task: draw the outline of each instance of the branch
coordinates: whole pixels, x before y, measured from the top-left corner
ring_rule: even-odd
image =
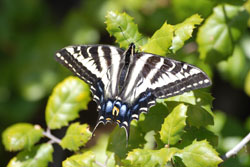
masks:
[[[49,128],[47,128],[47,129],[44,133],[43,131],[43,135],[50,139],[51,143],[55,143],[60,144],[61,140],[56,137],[53,135],[51,133]]]
[[[222,157],[223,161],[227,160],[228,159],[231,157],[236,155],[250,140],[250,132],[246,137],[242,139],[240,143],[238,143],[235,147],[230,150],[224,155]]]

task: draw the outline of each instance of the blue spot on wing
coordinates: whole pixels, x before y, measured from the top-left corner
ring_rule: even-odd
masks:
[[[112,112],[113,106],[113,104],[109,99],[106,104],[105,112],[108,114]]]
[[[152,95],[151,92],[148,92],[146,95],[140,98],[139,99],[139,103],[143,102],[147,100],[148,100],[148,98]]]

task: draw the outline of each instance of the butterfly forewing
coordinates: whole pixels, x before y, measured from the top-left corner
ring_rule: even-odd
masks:
[[[109,96],[109,94],[115,94],[117,76],[118,77],[119,64],[122,55],[124,51],[121,49],[113,46],[105,45],[82,45],[80,46],[69,46],[62,49],[56,53],[56,60],[58,61],[69,69],[80,78],[92,86],[92,93],[95,94],[95,84],[101,79],[103,86],[105,90],[106,96]],[[110,81],[114,81],[111,83]]]

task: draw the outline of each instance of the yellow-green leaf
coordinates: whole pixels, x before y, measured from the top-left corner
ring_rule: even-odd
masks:
[[[17,123],[19,124],[15,124],[9,127],[3,132],[2,137],[3,143],[7,151],[15,151],[20,150],[25,148],[30,149],[35,143],[39,141],[42,136],[43,129],[38,125],[34,125],[26,123]]]
[[[45,167],[49,165],[47,164],[53,160],[53,154],[52,156],[53,150],[53,148],[51,144],[46,143],[32,148],[31,150],[26,150],[21,152],[17,154],[17,156],[11,159],[7,167]]]
[[[166,163],[170,161],[173,156],[178,150],[179,149],[173,148],[163,148],[159,150],[135,149],[127,154],[129,155],[127,156],[125,162],[124,160],[125,166],[138,166],[149,167],[160,166],[164,166]]]
[[[174,35],[171,48],[169,49],[172,49],[174,53],[183,46],[185,41],[189,39],[192,35],[193,31],[195,27],[195,25],[200,25],[203,19],[197,14],[195,14],[188,18],[183,22],[174,26]]]
[[[165,22],[160,29],[155,32],[152,37],[148,40],[147,44],[146,44],[142,47],[142,51],[151,53],[159,55],[166,55],[169,51],[169,49],[172,44],[173,34],[174,30],[174,26],[170,25]]]
[[[89,151],[86,152],[82,154],[74,155],[70,157],[69,157],[65,160],[63,161],[62,166],[65,167],[91,167],[98,166],[95,163],[95,156],[93,152]]]
[[[125,48],[127,48],[131,42],[133,42],[137,45],[140,46],[143,44],[144,40],[142,39],[142,35],[139,33],[137,25],[134,22],[133,18],[125,13],[121,13],[112,11],[109,11],[106,17],[106,22],[107,28],[106,28],[110,35],[114,36],[116,38],[116,42],[120,44],[120,47]]]
[[[77,151],[80,147],[85,145],[89,140],[90,139],[92,134],[89,129],[89,126],[86,124],[81,125],[77,122],[72,124],[71,124],[67,130],[66,134],[61,141],[60,145],[65,149],[65,148],[70,150]]]
[[[186,106],[182,103],[173,109],[173,110],[165,119],[161,129],[160,132],[160,137],[164,144],[173,145],[177,143],[180,139],[181,141],[181,135],[182,135],[184,131],[184,127],[186,126],[186,118],[187,106]]]
[[[77,77],[68,77],[54,88],[53,92],[48,101],[48,103],[46,109],[46,122],[50,129],[57,129],[62,127],[68,125],[69,121],[71,121],[77,118],[78,114],[81,109],[87,109],[87,105],[90,100],[90,95],[89,86]]]
[[[218,154],[209,143],[205,140],[201,141],[195,141],[190,145],[186,147],[176,155],[182,158],[183,163],[188,167],[215,167],[222,162],[222,160],[218,155]]]

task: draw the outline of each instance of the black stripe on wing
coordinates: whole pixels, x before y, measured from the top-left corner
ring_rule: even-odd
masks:
[[[149,66],[151,69],[157,68],[157,71],[152,78],[147,78],[150,79],[150,80],[152,92],[157,98],[166,98],[177,95],[196,89],[203,88],[207,87],[211,85],[211,82],[207,75],[200,69],[192,65],[179,61],[174,60],[169,58],[165,58],[160,56],[155,55],[149,58],[152,60],[148,60],[141,71],[148,71]],[[160,59],[164,59],[162,65],[161,63],[159,68]],[[144,77],[148,77],[145,74]]]
[[[89,56],[86,51],[86,53],[82,52],[78,49],[77,50],[77,46],[73,46],[69,48],[75,51],[74,52],[73,54],[66,49],[68,48],[64,48],[57,52],[55,56],[55,59],[60,63],[66,67],[70,70],[80,78],[89,84],[93,84],[97,79],[96,75],[95,75],[85,66],[72,55],[75,54],[79,57],[81,56],[85,58],[89,57]],[[84,47],[79,47],[82,48],[86,48]],[[87,50],[85,49],[84,49],[85,51]]]

